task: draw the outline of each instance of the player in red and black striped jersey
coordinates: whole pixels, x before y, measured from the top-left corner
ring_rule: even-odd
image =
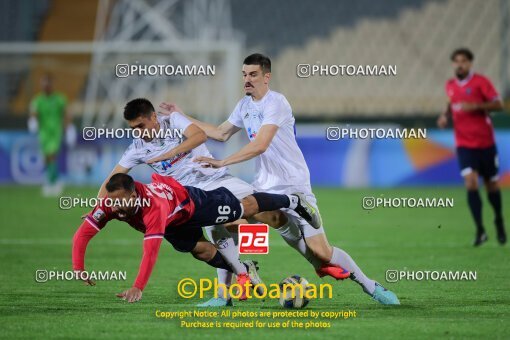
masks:
[[[506,236],[502,212],[502,202],[498,179],[498,157],[493,128],[489,112],[503,110],[503,105],[495,88],[488,78],[472,71],[473,54],[469,49],[461,48],[454,51],[451,56],[451,60],[455,69],[455,77],[447,81],[445,88],[449,101],[446,112],[439,116],[437,123],[440,128],[446,127],[450,118],[453,122],[457,151],[461,172],[467,189],[468,203],[477,228],[474,245],[479,246],[488,239],[482,221],[482,204],[478,189],[479,176],[483,177],[487,192],[489,201],[493,208],[495,215],[495,222],[499,244],[506,244]]]
[[[255,193],[239,201],[230,191],[223,187],[210,191],[206,191],[190,186],[183,186],[170,177],[153,174],[151,184],[136,183],[128,174],[116,174],[111,177],[106,185],[107,197],[110,201],[103,200],[93,211],[89,213],[80,227],[74,235],[72,257],[73,269],[77,271],[85,271],[84,258],[88,242],[113,219],[125,221],[136,230],[144,233],[143,256],[137,277],[132,288],[117,295],[131,303],[140,300],[156,261],[163,237],[170,242],[176,250],[183,252],[191,252],[195,258],[206,262],[214,267],[234,271],[223,258],[213,245],[203,237],[201,226],[229,223],[242,218],[250,218],[260,212],[289,208],[294,210],[313,225],[317,225],[321,218],[301,194],[286,195],[262,193]],[[237,273],[239,284],[244,288],[249,281],[248,273]]]

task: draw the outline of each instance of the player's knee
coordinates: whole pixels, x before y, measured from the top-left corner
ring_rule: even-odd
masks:
[[[465,186],[468,191],[473,191],[478,190],[478,186],[475,184],[469,183],[468,185],[467,182]]]
[[[284,225],[288,222],[288,218],[287,217],[282,211],[278,210],[279,211],[273,211],[271,215],[271,226],[275,227],[273,228],[278,228]]]
[[[470,191],[474,190],[478,190],[478,183],[474,182],[466,182],[465,185],[466,189]]]
[[[46,155],[45,158],[45,162],[47,163],[55,161],[56,157],[56,155],[54,154],[48,154],[50,155]]]
[[[270,226],[274,228],[278,228],[286,224],[288,220],[284,213],[282,211],[276,210],[278,211],[271,211],[259,213],[254,216],[254,218],[258,221],[262,223],[268,224]]]
[[[245,218],[249,218],[254,216],[258,211],[258,205],[256,199],[251,195],[242,199],[241,203],[243,207],[244,212],[242,217]]]
[[[485,182],[486,190],[489,192],[494,192],[500,189],[498,181],[486,180]]]
[[[202,242],[197,242],[197,244],[193,250],[191,252],[194,258],[198,260],[207,262],[211,260],[214,256],[217,250],[216,249],[213,244],[207,241],[200,241]]]
[[[465,175],[464,183],[465,181],[465,186],[467,190],[477,190],[478,188],[478,175],[474,172],[466,176]]]

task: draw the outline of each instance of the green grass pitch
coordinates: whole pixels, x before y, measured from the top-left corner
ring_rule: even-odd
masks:
[[[312,300],[307,308],[314,311],[356,310],[357,318],[333,320],[329,329],[182,329],[178,320],[155,318],[156,310],[166,311],[193,310],[198,299],[185,300],[176,295],[177,281],[188,276],[196,279],[215,276],[215,270],[185,254],[176,252],[168,243],[164,242],[154,271],[140,303],[128,304],[115,298],[115,293],[130,287],[138,270],[142,247],[142,235],[125,224],[118,222],[110,223],[89,245],[86,262],[88,270],[127,270],[128,281],[101,281],[94,287],[88,287],[79,282],[52,281],[45,283],[36,283],[34,277],[36,269],[71,269],[71,237],[80,223],[80,215],[88,209],[58,210],[58,199],[42,198],[38,187],[1,186],[0,191],[1,226],[0,245],[1,266],[0,321],[0,337],[5,338],[152,338],[251,339],[283,337],[320,339],[359,338],[508,338],[510,331],[510,283],[508,246],[502,247],[496,243],[491,208],[484,197],[484,218],[490,241],[477,250],[471,246],[474,230],[462,188],[361,189],[349,190],[316,188],[316,193],[330,243],[348,251],[367,274],[395,292],[403,305],[394,307],[382,306],[373,301],[354,283],[349,280],[337,283],[330,278],[321,281],[305,260],[285,244],[276,232],[270,231],[270,254],[250,256],[260,262],[262,278],[268,283],[276,283],[288,275],[299,274],[314,283],[326,282],[334,285],[333,300]],[[388,208],[366,211],[361,208],[362,196],[454,197],[455,208],[421,209]],[[385,283],[385,273],[387,269],[412,270],[477,270],[477,281],[403,281],[396,283]],[[234,310],[269,311],[280,310],[277,301],[253,301],[235,304]],[[92,197],[98,188],[67,188],[65,194]],[[503,200],[508,222],[510,191],[505,190]]]

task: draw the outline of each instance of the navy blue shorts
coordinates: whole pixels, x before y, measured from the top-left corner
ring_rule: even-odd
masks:
[[[203,237],[202,227],[227,223],[232,222],[241,218],[243,211],[241,203],[228,189],[221,187],[210,191],[206,191],[190,186],[185,186],[191,199],[195,205],[195,211],[191,219],[181,225],[167,227],[165,233],[165,239],[170,242],[175,249],[181,252],[189,252],[193,250],[197,243]]]
[[[496,180],[499,169],[497,150],[495,145],[491,147],[480,149],[460,147],[457,148],[457,153],[462,177],[473,171],[478,172],[480,176],[487,180]]]

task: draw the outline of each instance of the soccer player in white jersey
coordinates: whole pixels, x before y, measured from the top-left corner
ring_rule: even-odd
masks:
[[[131,128],[138,129],[142,138],[134,139],[109,176],[103,183],[97,197],[106,197],[106,184],[111,176],[118,173],[127,173],[134,167],[141,164],[148,164],[157,174],[171,176],[183,185],[194,186],[203,190],[212,190],[222,187],[227,188],[240,200],[254,192],[253,186],[229,174],[226,168],[218,169],[205,169],[192,160],[197,157],[212,157],[207,147],[203,144],[207,139],[206,133],[181,114],[176,112],[171,115],[157,115],[153,106],[149,100],[142,98],[138,98],[127,103],[124,110],[124,116]],[[215,244],[223,257],[238,275],[248,272],[252,284],[261,283],[255,261],[240,261],[236,243],[224,226],[216,226],[213,232],[216,240]],[[219,298],[207,305],[218,306],[231,305],[232,300]],[[232,277],[225,274],[221,281],[229,284]],[[217,296],[224,296],[221,290]],[[183,139],[178,135],[182,130]],[[164,153],[165,157],[161,157]]]
[[[218,160],[208,156],[200,156],[195,159],[205,167],[218,169],[254,158],[256,159],[256,176],[253,186],[257,190],[275,193],[303,192],[309,202],[316,204],[316,200],[311,188],[309,171],[302,153],[297,144],[295,136],[295,122],[290,105],[283,94],[268,89],[271,76],[271,63],[269,58],[261,54],[253,54],[245,58],[242,69],[245,95],[237,104],[227,121],[217,126],[188,117],[193,122],[205,131],[210,138],[224,142],[241,129],[245,129],[251,142],[238,151],[222,160]],[[260,214],[256,219],[272,226],[284,224],[278,229],[286,241],[305,257],[314,267],[319,276],[330,275],[338,279],[349,277],[360,285],[363,291],[382,304],[400,304],[396,295],[365,275],[351,257],[344,251],[329,244],[323,227],[316,229],[291,211],[275,211]],[[175,104],[167,104],[163,107],[168,111],[172,109],[183,112]],[[285,233],[300,236],[297,240],[284,237]],[[342,270],[334,272],[335,267]]]

